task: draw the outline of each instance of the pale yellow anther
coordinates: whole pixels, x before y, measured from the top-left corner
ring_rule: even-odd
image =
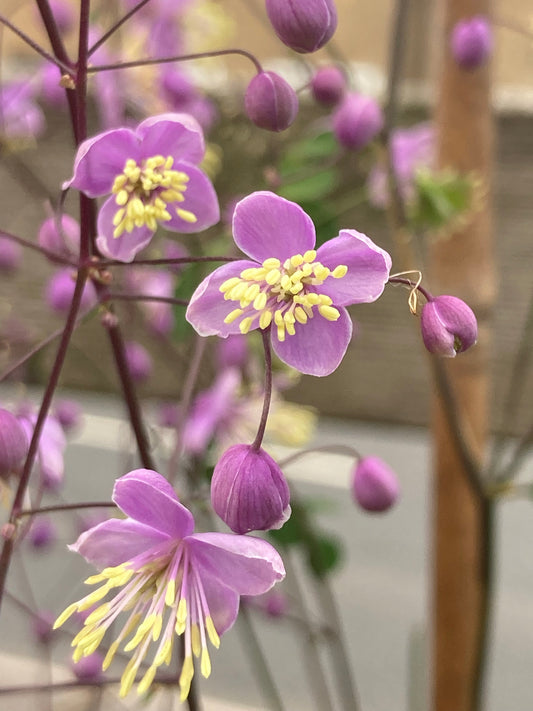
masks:
[[[313,267],[309,264],[303,264],[302,267],[303,278],[309,277],[312,273],[313,271]]]
[[[179,680],[180,690],[180,699],[182,702],[185,701],[189,693],[190,688],[193,676],[194,676],[194,668],[192,656],[185,656]]]
[[[285,324],[294,324],[295,322],[295,318],[293,312],[290,311],[286,311],[283,317]]]
[[[191,223],[191,224],[196,223],[198,218],[191,212],[180,208],[176,208],[176,212],[178,216],[186,222]]]
[[[138,667],[138,663],[135,657],[130,660],[121,678],[121,684],[119,694],[120,697],[123,698],[129,693],[134,682]]]
[[[242,335],[243,334],[244,335],[248,333],[252,325],[253,321],[252,317],[247,317],[243,319],[239,325],[239,329]]]
[[[218,634],[214,626],[213,619],[209,616],[205,618],[205,628],[207,632],[209,638],[211,642],[215,648],[219,648],[220,644],[220,639]]]
[[[291,278],[286,274],[284,274],[281,278],[280,283],[282,287],[284,290],[288,290],[292,285]]]
[[[172,645],[172,639],[167,639],[163,644],[157,654],[154,660],[154,665],[159,666],[165,662],[168,654],[171,649]]]
[[[308,250],[304,253],[303,257],[303,261],[307,262],[308,263],[312,263],[316,258],[317,254],[316,250]]]
[[[121,189],[117,194],[115,200],[116,204],[122,206],[123,206],[128,202],[129,194],[125,189]]]
[[[345,276],[349,268],[345,265],[339,265],[331,272],[331,276],[334,278],[341,278]]]
[[[260,316],[259,324],[261,329],[266,329],[271,324],[273,315],[271,311],[263,311]]]
[[[181,598],[178,605],[177,612],[177,620],[181,623],[185,623],[188,614],[187,607],[187,602],[185,598]]]
[[[280,342],[284,342],[285,338],[285,326],[283,325],[278,325],[277,328],[277,335],[278,339]]]
[[[78,610],[78,603],[73,603],[67,607],[59,616],[54,623],[53,629],[56,629],[63,625],[71,616],[74,612]]]
[[[168,584],[166,589],[165,598],[165,602],[167,606],[171,606],[175,603],[176,589],[176,585],[174,580],[171,580]]]
[[[293,323],[287,323],[286,326],[286,330],[289,336],[295,335],[295,327]]]
[[[266,274],[265,270],[258,268],[248,268],[244,270],[240,273],[241,279],[248,281],[252,281],[259,280]]]
[[[105,603],[100,606],[89,615],[85,621],[85,625],[90,625],[94,623],[98,622],[106,616],[111,608],[110,603]]]
[[[298,281],[298,282],[291,286],[290,290],[289,290],[291,294],[295,295],[299,293],[303,290],[304,287],[301,281]]]
[[[235,286],[240,283],[240,279],[237,277],[232,277],[223,282],[219,288],[219,290],[223,293],[231,289]]]
[[[333,303],[331,297],[330,297],[326,295],[323,294],[319,295],[319,302],[317,302],[321,305],[330,305]]]
[[[253,305],[254,309],[260,311],[264,309],[266,305],[267,301],[267,294],[264,292],[262,292],[258,294],[254,300]]]
[[[155,677],[157,670],[157,666],[153,665],[148,668],[148,669],[142,679],[139,683],[137,689],[137,693],[140,695],[146,692],[150,687]]]
[[[243,297],[251,303],[256,297],[259,294],[260,290],[260,286],[258,283],[254,283],[248,287]]]
[[[156,615],[156,616],[152,630],[152,637],[153,641],[157,641],[158,640],[161,633],[163,619],[161,614]]]
[[[105,634],[106,628],[102,628],[104,629],[98,630],[99,634],[94,636],[94,638],[91,638],[92,642],[86,642],[82,645],[79,646],[83,648],[83,656],[85,657],[90,655],[94,653],[99,646]]]
[[[277,310],[274,314],[274,321],[277,326],[282,326],[284,322],[283,317],[283,313],[281,310]]]
[[[319,295],[313,292],[307,294],[305,298],[306,303],[309,305],[316,305],[320,303],[320,299]]]
[[[193,624],[191,628],[191,641],[192,649],[194,656],[198,658],[200,654],[201,650],[201,637],[199,627],[197,624]]]
[[[243,310],[241,309],[235,309],[229,313],[224,319],[224,323],[229,324],[233,323],[237,318],[243,314]]]
[[[300,254],[296,254],[290,258],[290,264],[295,268],[299,267],[304,261],[304,257]]]
[[[246,282],[241,281],[229,291],[227,293],[228,297],[232,300],[240,300],[245,294],[247,290],[248,286]]]
[[[281,272],[277,269],[272,269],[267,273],[265,277],[265,281],[270,285],[273,285],[277,283],[281,277]]]
[[[78,603],[78,610],[81,611],[87,610],[104,597],[109,592],[110,587],[107,582],[106,584],[102,586],[93,592]]]
[[[314,273],[317,280],[323,281],[330,275],[330,271],[328,268],[321,265],[317,265],[316,267],[315,265]]]
[[[108,669],[119,647],[119,643],[115,641],[110,646],[107,652],[102,665],[102,670],[105,671]]]
[[[295,317],[298,322],[302,324],[308,323],[307,322],[308,318],[306,313],[302,307],[300,306],[296,306],[294,312]]]
[[[318,308],[320,314],[325,318],[330,321],[336,321],[340,316],[340,312],[335,308],[331,306],[327,305],[320,305]]]
[[[276,258],[269,258],[265,260],[264,260],[262,264],[263,267],[268,271],[272,270],[273,269],[279,269],[281,265],[280,260]]]
[[[211,664],[210,657],[208,651],[206,647],[203,647],[201,654],[201,664],[200,666],[202,675],[206,678],[210,677],[211,671]]]

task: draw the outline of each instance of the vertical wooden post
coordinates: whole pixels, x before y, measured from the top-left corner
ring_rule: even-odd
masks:
[[[470,71],[458,68],[449,51],[450,30],[458,20],[489,12],[489,0],[443,0],[445,21],[444,57],[436,116],[440,166],[475,172],[483,179],[486,192],[482,207],[472,215],[467,224],[448,238],[436,242],[430,250],[429,272],[431,288],[434,294],[452,294],[466,300],[477,315],[480,328],[478,346],[445,365],[465,427],[465,435],[471,444],[474,456],[481,461],[488,428],[488,320],[495,296],[493,253],[491,243],[491,194],[493,147],[493,131],[490,100],[490,64]],[[435,396],[433,409],[435,480],[434,582],[433,595],[434,637],[434,711],[474,711],[479,625],[482,614],[483,508],[481,500],[469,483],[464,464],[452,435],[446,411],[440,398]]]

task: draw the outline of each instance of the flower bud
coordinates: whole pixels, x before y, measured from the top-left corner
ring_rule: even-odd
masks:
[[[27,453],[29,442],[26,432],[16,417],[11,413],[4,409],[0,409],[0,478],[6,478],[12,473],[21,467]]]
[[[456,353],[465,351],[477,342],[477,323],[475,315],[468,305],[460,299],[453,296],[443,295],[435,298],[425,304],[422,309],[421,316],[421,328],[424,344],[429,352],[443,356],[455,357]]]
[[[80,425],[82,416],[82,410],[80,405],[75,401],[68,399],[61,399],[56,402],[54,410],[54,414],[64,431],[68,432],[76,428]]]
[[[153,367],[152,358],[146,349],[139,342],[131,341],[125,344],[125,353],[128,366],[132,379],[137,382],[142,382],[148,379],[152,373]]]
[[[249,83],[245,96],[245,110],[251,121],[258,127],[277,132],[283,131],[292,124],[298,112],[298,97],[290,85],[281,77],[272,71],[258,73]]]
[[[31,545],[35,548],[44,548],[54,543],[57,537],[56,529],[52,521],[48,518],[40,516],[34,520],[28,533],[28,539]]]
[[[373,512],[382,512],[388,510],[396,501],[399,495],[399,486],[397,478],[393,470],[380,458],[373,456],[360,458],[353,472],[352,487],[352,492],[355,502],[366,511]]]
[[[62,315],[68,312],[71,305],[73,296],[75,289],[75,281],[72,270],[68,268],[60,270],[54,274],[48,283],[45,294],[46,301],[49,307],[57,313]],[[84,311],[90,308],[96,303],[97,299],[96,293],[92,281],[86,281],[81,298],[80,310]]]
[[[290,515],[290,494],[288,485],[281,470],[275,461],[262,449],[256,450],[250,445],[238,444],[225,451],[215,466],[211,486],[211,502],[216,513],[235,533],[243,534],[253,530],[268,530],[274,528],[280,528]]]
[[[0,237],[0,272],[8,274],[16,271],[20,264],[22,257],[22,250],[19,244],[8,238],[4,237]]]
[[[98,652],[93,652],[93,653],[81,658],[78,662],[73,662],[71,667],[72,671],[79,681],[96,681],[101,679],[103,675],[102,668],[104,657]]]
[[[266,0],[266,10],[271,23],[277,35],[282,42],[295,51],[302,53],[314,52],[327,43],[334,33],[337,26],[337,12],[333,0]]]
[[[481,16],[476,16],[471,18],[460,21],[453,28],[450,41],[452,54],[455,60],[459,66],[465,69],[472,69],[476,68],[485,62],[491,54],[493,46],[493,41],[492,28],[488,18]]]
[[[340,102],[344,95],[346,88],[346,81],[344,73],[338,67],[332,66],[327,66],[321,68],[316,71],[311,81],[311,90],[314,98],[318,103],[328,107],[334,106]]]
[[[356,150],[362,148],[372,140],[383,127],[383,116],[379,104],[371,97],[351,92],[347,94],[333,116],[333,131],[338,141],[343,147]]]
[[[39,245],[45,249],[52,251],[63,257],[68,258],[78,255],[79,251],[80,237],[80,229],[79,224],[75,219],[68,215],[64,214],[61,218],[54,216],[43,221],[39,230],[38,237]]]

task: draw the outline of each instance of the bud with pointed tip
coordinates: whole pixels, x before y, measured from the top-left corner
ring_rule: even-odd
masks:
[[[333,0],[266,0],[266,8],[269,19],[277,35],[281,41],[296,52],[305,53],[314,52],[327,43],[334,33],[337,26],[337,11]]]
[[[275,132],[283,131],[292,124],[298,112],[299,103],[297,95],[290,85],[280,76],[274,72],[266,71],[257,74],[248,85],[245,96],[245,110],[251,121],[258,127]]]
[[[339,103],[343,97],[346,89],[346,79],[344,74],[337,66],[325,66],[317,70],[313,76],[311,82],[311,89],[314,99],[320,104],[327,107],[333,106]]]
[[[399,485],[395,472],[381,459],[375,456],[361,457],[354,470],[352,481],[352,491],[355,502],[365,510],[371,512],[383,512],[391,508],[398,498],[399,494]]]
[[[483,16],[477,16],[457,22],[453,29],[450,41],[452,54],[458,65],[465,69],[475,69],[486,61],[492,52],[493,44],[493,36],[491,24],[487,18]]]
[[[443,356],[454,357],[458,353],[466,350],[476,343],[477,337],[477,322],[474,313],[465,302],[455,296],[442,295],[430,300],[423,306],[421,314],[421,331],[425,347],[431,353]]]
[[[15,415],[4,409],[0,409],[0,478],[6,478],[20,468],[26,456],[28,450],[29,442],[26,432]]]
[[[361,149],[371,141],[381,130],[383,126],[383,116],[380,105],[371,97],[352,92],[347,94],[342,102],[335,112],[332,119],[333,125],[333,131],[338,141],[343,147],[354,150]]]
[[[268,530],[281,527],[290,515],[290,494],[287,482],[277,463],[263,449],[255,450],[252,445],[237,444],[225,451],[215,466],[211,486],[211,500],[213,508],[218,515],[235,533],[243,534],[253,530]]]

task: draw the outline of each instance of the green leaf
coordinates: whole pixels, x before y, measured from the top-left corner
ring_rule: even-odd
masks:
[[[415,176],[416,198],[410,212],[410,218],[414,226],[418,228],[435,230],[444,228],[472,208],[474,189],[474,181],[472,175],[464,175],[451,171],[432,172],[425,170],[420,170]]]
[[[315,545],[308,549],[308,563],[313,572],[320,577],[324,577],[333,571],[342,562],[342,547],[339,541],[334,537],[327,535],[319,535],[316,540]]]
[[[289,147],[280,163],[279,168],[281,175],[285,176],[303,167],[313,161],[322,161],[334,154],[338,150],[338,146],[332,132],[325,132],[309,138],[306,138],[293,144]]]
[[[193,263],[186,266],[179,276],[178,282],[174,293],[174,297],[180,299],[190,299],[194,291],[202,279],[202,265],[198,263]],[[194,332],[191,325],[184,319],[185,306],[174,306],[175,324],[173,334],[173,341],[180,342],[184,341]]]
[[[323,198],[331,194],[337,185],[337,172],[333,169],[327,169],[307,176],[296,182],[283,186],[279,191],[280,195],[285,198],[296,202],[313,201]]]

